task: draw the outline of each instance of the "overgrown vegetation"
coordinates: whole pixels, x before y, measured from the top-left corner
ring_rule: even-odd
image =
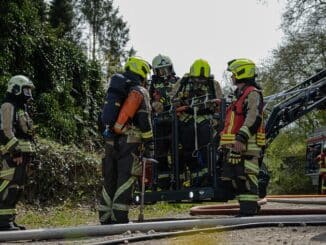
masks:
[[[326,2],[313,0],[301,1],[299,0],[291,1],[286,1],[286,9],[283,15],[283,19],[281,27],[285,34],[283,41],[277,49],[273,50],[273,54],[263,65],[260,80],[264,88],[265,95],[269,95],[275,93],[283,91],[303,81],[320,70],[326,68]],[[305,142],[308,136],[313,130],[326,124],[326,113],[324,109],[319,111],[314,111],[282,130],[279,135],[267,151],[267,161],[268,167],[272,173],[272,186],[270,191],[274,193],[304,193],[314,191],[304,172],[304,167],[306,148]],[[296,167],[284,167],[290,164],[288,161],[292,156],[300,156],[300,161],[296,162]]]
[[[30,109],[36,128],[36,134],[39,140],[36,161],[40,163],[32,176],[26,200],[35,203],[57,203],[68,199],[95,202],[101,181],[100,161],[99,152],[102,148],[102,138],[97,129],[97,121],[100,108],[103,102],[107,75],[113,70],[119,69],[121,62],[129,52],[125,47],[126,43],[129,39],[129,30],[110,0],[99,1],[95,0],[87,1],[55,0],[51,1],[37,0],[0,1],[0,98],[4,97],[8,80],[13,75],[20,74],[28,76],[34,83],[36,88],[33,93],[34,103]],[[87,17],[91,12],[95,22],[98,17],[95,12],[96,4],[106,5],[101,14],[103,20],[98,27],[96,37],[91,39],[98,48],[94,49],[92,59],[88,58],[89,52],[86,44],[91,37],[81,35],[82,30],[89,26],[91,19]],[[113,62],[109,64],[107,60],[101,57],[115,57]]]
[[[98,153],[87,153],[79,149],[74,145],[61,145],[57,143],[46,140],[40,140],[38,143],[38,152],[34,165],[30,168],[33,172],[30,179],[30,183],[27,187],[26,196],[26,200],[31,203],[46,204],[56,204],[69,201],[84,203],[92,203],[95,205],[99,192],[100,193],[102,181],[101,174],[101,160]]]

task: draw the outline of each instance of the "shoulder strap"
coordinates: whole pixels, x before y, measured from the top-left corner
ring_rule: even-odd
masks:
[[[216,93],[214,83],[214,77],[215,76],[211,75],[208,80],[209,91],[212,91],[212,99],[216,99]]]

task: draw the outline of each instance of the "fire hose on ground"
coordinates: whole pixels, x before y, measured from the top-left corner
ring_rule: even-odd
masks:
[[[258,202],[260,208],[268,202],[275,202],[297,204],[313,204],[326,205],[326,195],[275,195],[271,196],[268,196]],[[190,215],[235,215],[239,213],[239,204],[223,204],[221,205],[212,205],[196,206],[190,209]],[[310,208],[303,208],[297,209],[289,208],[283,209],[265,208],[267,209],[261,208],[258,215],[287,215],[320,214],[326,214],[326,208],[318,208],[314,209]],[[308,200],[302,198],[310,198]]]
[[[218,228],[223,229],[224,226],[233,227],[231,226],[247,225],[251,224],[257,226],[259,225],[266,226],[274,224],[293,225],[326,225],[326,215],[292,215],[290,216],[264,216],[242,217],[215,218],[203,219],[167,221],[135,223],[108,225],[104,225],[84,226],[63,228],[45,229],[38,229],[18,231],[9,231],[0,233],[0,241],[33,241],[59,239],[88,238],[92,237],[117,235],[125,233],[126,231],[135,232],[147,232],[153,230],[156,232],[166,232],[196,229],[211,228]]]
[[[153,230],[156,232],[167,232],[165,235],[161,233],[155,235],[160,236],[171,236],[170,231],[184,233],[191,232],[186,230],[197,229],[194,231],[198,233],[198,229],[214,229],[219,230],[244,228],[268,226],[277,226],[277,224],[290,225],[326,225],[326,208],[310,209],[304,208],[296,209],[260,209],[260,215],[251,217],[221,217],[174,220],[164,221],[164,219],[157,221],[110,225],[102,225],[71,227],[64,228],[44,229],[36,229],[20,231],[5,231],[0,233],[0,242],[5,241],[34,241],[56,239],[87,238],[97,236],[108,236],[122,234],[127,231],[134,232],[146,232]],[[239,206],[234,204],[228,205],[210,205],[193,207],[190,212],[193,215],[217,215],[215,214],[229,215],[238,214],[238,210]],[[305,196],[268,196],[264,199],[260,201],[260,205],[264,205],[268,201],[286,201],[293,200],[297,204],[300,202],[306,204],[308,200],[302,200],[302,198],[310,198],[309,204],[326,204],[326,195],[307,195]],[[274,216],[262,216],[272,214]],[[145,237],[153,237],[153,235]]]

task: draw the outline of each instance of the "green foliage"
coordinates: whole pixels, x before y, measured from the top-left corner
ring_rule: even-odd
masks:
[[[126,45],[129,40],[129,29],[127,24],[119,14],[119,9],[113,6],[113,0],[79,0],[79,7],[82,13],[83,18],[86,23],[89,24],[90,28],[89,32],[92,45],[91,49],[92,51],[92,59],[94,60],[98,57],[104,57],[104,62],[106,65],[108,77],[115,72],[121,67],[121,62],[129,56],[135,53],[134,49],[127,50],[125,49]],[[97,42],[99,46],[97,49]]]
[[[300,132],[288,129],[277,137],[267,150],[264,159],[271,174],[271,181],[269,185],[269,192],[273,194],[303,194],[312,193],[313,189],[311,179],[305,175],[305,157],[306,147],[305,142],[306,136]]]
[[[36,160],[34,162],[39,164],[34,165],[30,181],[27,187],[26,196],[27,200],[34,203],[61,203],[68,200],[83,202],[96,202],[97,196],[100,192],[101,184],[101,161],[98,155],[85,152],[73,145],[67,145],[63,146],[51,141],[41,139],[38,143]]]
[[[73,23],[74,15],[73,9],[72,2],[71,0],[52,0],[49,14],[50,16],[49,20],[52,27],[55,28],[59,37],[70,36],[71,36],[74,27]]]
[[[29,0],[22,1],[2,1],[0,7],[0,30],[2,34],[0,38],[0,82],[1,94],[3,98],[6,88],[6,83],[13,74],[24,74],[31,78],[36,86],[34,94],[36,108],[33,118],[38,127],[38,132],[41,136],[50,138],[63,143],[76,143],[80,145],[85,143],[85,139],[93,141],[92,145],[98,145],[99,139],[96,126],[96,121],[104,96],[104,91],[100,66],[94,62],[89,62],[79,46],[67,39],[63,38],[48,25],[41,24],[38,14],[42,5],[39,0],[35,4]]]
[[[298,84],[317,72],[317,71],[326,67],[326,50],[325,5],[322,1],[309,0],[305,1],[295,0],[288,0],[285,11],[283,15],[282,28],[285,34],[285,37],[277,49],[273,50],[273,54],[268,61],[264,62],[260,78],[263,87],[265,96],[281,92],[290,88]],[[269,168],[272,172],[272,178],[270,188],[272,192],[279,193],[302,193],[312,191],[311,180],[304,175],[306,146],[305,142],[309,133],[315,128],[326,124],[326,120],[325,111],[320,110],[316,109],[293,123],[284,129],[281,132],[267,150],[265,159]],[[293,156],[301,156],[297,159],[295,167],[288,167],[288,159]],[[281,101],[274,101],[269,106],[276,105]]]

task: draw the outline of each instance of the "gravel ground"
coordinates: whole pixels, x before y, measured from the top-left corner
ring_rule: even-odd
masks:
[[[195,245],[200,244],[208,245],[213,244],[248,244],[252,245],[261,244],[326,244],[326,226],[301,226],[297,227],[269,227],[245,229],[229,231],[205,233],[199,233],[194,235],[171,237],[164,239],[136,242],[132,244],[144,244],[162,245],[179,244]],[[126,234],[106,237],[78,240],[73,240],[45,242],[33,242],[28,244],[66,244],[70,245],[81,244],[94,244],[109,240],[125,238],[127,236],[134,236],[143,235],[143,233],[133,233],[127,232]],[[295,209],[304,208],[325,208],[325,205],[290,204],[269,202],[261,208],[291,208]],[[181,217],[190,217],[188,213],[178,215]],[[5,243],[8,244],[24,244],[22,243]],[[150,231],[151,234],[155,234],[155,231]],[[222,218],[226,216],[218,216]]]

